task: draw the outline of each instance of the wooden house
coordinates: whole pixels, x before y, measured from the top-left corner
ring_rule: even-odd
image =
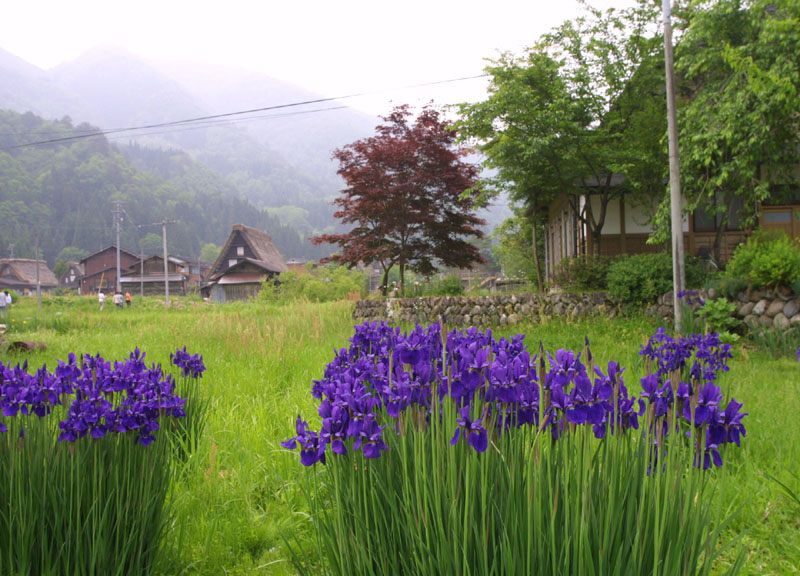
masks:
[[[84,274],[80,281],[80,294],[86,294],[96,293],[101,287],[107,292],[113,292],[116,285],[116,245],[111,245],[88,256],[80,261],[80,265],[84,268]],[[120,248],[120,268],[121,272],[128,269],[140,260],[137,255]]]
[[[165,275],[164,260],[162,256],[155,255],[140,259],[122,272],[120,281],[122,292],[144,295],[165,295]],[[188,276],[183,273],[184,261],[179,259],[168,256],[167,261],[167,278],[170,294],[177,295],[186,295]]]
[[[651,205],[631,201],[629,195],[621,194],[609,202],[596,252],[595,240],[571,208],[570,201],[583,210],[590,201],[593,211],[599,213],[599,200],[590,192],[578,197],[565,194],[549,205],[545,237],[546,278],[552,281],[564,259],[596,254],[604,256],[657,252],[663,250],[664,246],[645,243],[653,229],[651,221],[657,207],[656,202]],[[684,213],[682,225],[686,253],[703,258],[711,257],[716,237],[720,234],[720,265],[730,259],[736,247],[746,239],[747,232],[742,225],[742,204],[738,201],[728,207],[728,223],[725,230],[720,230],[721,217],[699,208],[690,214]],[[794,196],[784,194],[779,201],[761,204],[758,209],[758,224],[761,229],[781,229],[794,238],[800,238],[800,192]]]
[[[204,280],[209,273],[213,264],[214,263],[180,256],[169,256],[169,261],[174,261],[177,265],[177,270],[186,277],[186,290],[195,290],[200,288]]]
[[[80,281],[84,274],[83,267],[79,262],[71,261],[66,263],[67,270],[58,278],[60,288],[75,290],[80,293]]]
[[[25,294],[36,291],[38,285],[43,292],[48,292],[58,287],[58,280],[49,268],[44,260],[40,260],[16,258],[0,259],[0,290],[11,290]]]
[[[272,241],[270,236],[264,232],[241,224],[236,224],[212,267],[206,282],[201,289],[201,295],[215,302],[223,302],[235,300],[246,300],[258,294],[264,282],[271,279],[288,270],[286,263]]]

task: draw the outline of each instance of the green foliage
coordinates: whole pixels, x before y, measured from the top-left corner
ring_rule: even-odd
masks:
[[[641,254],[623,256],[609,266],[607,278],[608,293],[611,298],[618,302],[625,304],[640,305],[654,302],[658,297],[671,290],[673,285],[672,258],[671,254],[665,253]],[[685,263],[686,287],[696,287],[701,283],[703,275],[696,259],[687,256]]]
[[[331,265],[314,268],[308,266],[302,271],[290,270],[281,274],[277,283],[267,282],[260,293],[259,299],[265,302],[293,302],[299,300],[306,300],[312,302],[326,302],[346,299],[355,295],[360,296],[364,294],[366,283],[365,275],[357,270],[351,270],[344,266]]]
[[[769,352],[770,356],[774,358],[788,357],[794,360],[797,350],[800,349],[800,329],[794,328],[783,331],[775,329],[771,327],[763,327],[760,329],[750,332],[754,343],[759,347]]]
[[[722,274],[717,278],[708,283],[708,287],[716,290],[719,294],[728,299],[732,300],[736,298],[739,294],[747,289],[749,284],[747,278],[743,277],[734,276],[727,274]]]
[[[723,342],[730,343],[737,341],[739,337],[738,333],[742,326],[742,321],[736,316],[737,308],[735,302],[729,302],[724,296],[713,300],[709,299],[705,301],[704,305],[698,308],[695,313],[703,323],[703,332],[718,332]]]
[[[724,277],[730,279],[746,279],[751,287],[763,287],[792,286],[800,276],[800,244],[792,239],[782,231],[758,231],[744,243],[737,247],[732,258],[727,265]]]
[[[663,195],[665,108],[661,99],[652,95],[663,93],[663,41],[649,32],[658,20],[658,12],[643,2],[632,8],[605,12],[588,8],[583,14],[551,30],[524,55],[502,54],[485,68],[490,84],[486,101],[459,105],[461,119],[456,125],[465,137],[476,140],[486,157],[485,164],[496,171],[480,188],[490,196],[505,190],[518,203],[539,210],[564,193],[582,195],[591,180],[596,204],[571,202],[565,207],[593,234],[600,234],[605,221],[605,212],[613,199],[622,195],[621,187],[616,185],[615,176],[624,175],[628,195],[642,198]]]
[[[165,218],[175,220],[168,234],[169,253],[195,257],[205,243],[223,243],[235,223],[242,223],[268,232],[282,254],[288,257],[320,258],[330,253],[326,248],[312,246],[297,232],[243,198],[235,184],[180,151],[149,150],[131,146],[124,155],[103,137],[84,138],[48,147],[16,147],[25,143],[25,133],[46,132],[58,139],[98,130],[88,124],[74,127],[68,122],[48,122],[32,114],[22,115],[9,111],[0,111],[0,188],[0,254],[6,256],[10,244],[15,244],[15,254],[20,257],[33,257],[36,230],[41,230],[39,245],[43,258],[53,265],[59,258],[75,259],[110,243],[113,227],[113,200],[122,200],[126,215],[121,232],[120,246],[138,254],[140,231],[135,225],[158,222]],[[161,253],[161,241],[152,229],[143,228],[142,233],[149,232],[148,245],[152,253]]]
[[[442,278],[439,282],[434,285],[433,295],[444,296],[456,296],[461,295],[465,292],[461,279],[461,277],[455,274],[451,274]]]
[[[704,206],[708,213],[717,215],[723,226],[728,220],[734,197],[742,204],[741,214],[745,225],[753,223],[756,205],[770,195],[769,184],[791,182],[791,174],[800,159],[800,128],[797,111],[800,107],[800,70],[796,61],[800,46],[800,4],[794,0],[717,0],[713,2],[688,2],[676,11],[676,27],[681,30],[676,52],[676,67],[685,87],[681,92],[684,100],[678,104],[680,133],[682,188],[691,206]],[[769,182],[764,176],[764,166],[769,166]]]
[[[524,216],[522,208],[513,205],[514,216],[503,221],[494,231],[492,237],[498,242],[493,248],[494,254],[501,264],[501,268],[505,276],[512,278],[524,278],[536,281],[536,276],[532,245],[532,224],[531,219]],[[545,236],[541,228],[537,238],[540,244],[538,252],[541,259],[544,253],[544,240]],[[543,260],[540,264],[543,270],[544,266]]]
[[[221,247],[213,243],[205,243],[201,249],[199,259],[202,261],[210,262],[214,262],[219,255],[221,251]]]
[[[66,407],[56,407],[56,411],[41,419],[31,416],[25,417],[23,438],[21,417],[4,419],[9,431],[0,435],[0,541],[0,574],[25,574],[93,576],[99,574],[122,576],[130,574],[153,575],[156,556],[170,516],[167,499],[175,467],[167,430],[160,432],[158,439],[146,448],[138,444],[133,434],[113,434],[98,440],[85,438],[74,443],[56,442],[59,431],[56,421],[65,418]]]
[[[583,256],[562,261],[560,272],[557,276],[558,283],[570,289],[581,291],[605,291],[608,287],[608,273],[614,258],[602,256]]]

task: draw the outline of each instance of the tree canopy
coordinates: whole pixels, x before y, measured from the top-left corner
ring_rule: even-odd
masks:
[[[548,206],[558,195],[567,193],[571,210],[595,237],[597,248],[609,203],[625,191],[648,195],[663,193],[663,160],[666,156],[660,137],[666,132],[665,111],[652,96],[663,93],[663,52],[654,33],[658,13],[644,5],[619,12],[588,9],[586,15],[565,23],[543,37],[521,58],[506,53],[486,67],[490,78],[489,97],[484,101],[460,106],[461,120],[456,124],[465,137],[476,140],[496,174],[484,187],[492,194],[506,189],[512,198],[534,212]],[[597,201],[581,203],[577,197],[590,191]],[[620,176],[624,177],[624,186],[619,186]]]
[[[474,214],[472,192],[478,172],[477,167],[462,160],[467,151],[455,145],[456,135],[439,112],[429,105],[414,119],[408,106],[397,106],[376,129],[376,135],[353,143],[335,151],[334,156],[339,162],[339,173],[347,185],[333,204],[338,208],[334,215],[345,225],[354,225],[348,233],[322,235],[311,239],[316,243],[337,243],[341,250],[330,259],[351,266],[378,261],[384,272],[382,285],[385,291],[389,272],[396,265],[399,269],[401,294],[404,290],[404,273],[407,268],[428,276],[440,266],[464,268],[481,261],[480,251],[466,240],[471,237],[482,237],[479,227],[484,222]]]
[[[772,186],[794,182],[792,173],[800,162],[800,70],[797,59],[800,52],[800,4],[795,0],[695,0],[677,13],[676,27],[682,32],[676,48],[676,65],[679,75],[679,114],[682,187],[692,209],[699,207],[715,218],[718,232],[715,250],[718,259],[722,231],[730,224],[731,206],[738,205],[744,226],[754,225],[758,203],[771,197]]]
[[[235,222],[268,231],[281,253],[288,257],[318,258],[330,253],[319,247],[315,247],[276,217],[258,209],[242,197],[232,184],[178,150],[148,150],[144,156],[131,160],[101,136],[42,146],[24,146],[31,133],[44,133],[56,140],[99,130],[85,123],[74,128],[68,117],[52,123],[30,113],[22,114],[0,110],[0,256],[7,257],[13,244],[16,257],[33,257],[38,234],[40,254],[52,265],[66,246],[90,253],[114,243],[115,235],[112,211],[114,201],[120,201],[125,211],[120,241],[121,247],[139,254],[141,238],[152,232],[150,248],[161,254],[160,227],[146,227],[165,218],[178,221],[168,231],[168,246],[170,253],[196,258],[205,243],[223,244]],[[157,174],[140,169],[136,165],[153,167]]]

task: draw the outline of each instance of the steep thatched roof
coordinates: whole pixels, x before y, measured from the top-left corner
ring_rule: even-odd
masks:
[[[39,271],[39,284],[42,286],[58,286],[58,281],[54,274],[48,267],[45,261],[41,260],[15,258],[13,259],[4,259],[0,260],[0,268],[8,265],[11,273],[15,278],[21,282],[35,285],[37,274],[37,262]]]
[[[288,268],[282,256],[277,249],[268,234],[260,230],[241,224],[235,224],[229,237],[212,267],[212,277],[224,273],[228,266],[229,252],[236,238],[240,236],[252,251],[255,257],[248,258],[251,262],[268,271],[277,273],[286,272]]]

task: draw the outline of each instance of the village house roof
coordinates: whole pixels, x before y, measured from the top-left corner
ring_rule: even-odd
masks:
[[[246,261],[266,271],[276,273],[286,272],[288,268],[282,256],[275,246],[270,237],[266,232],[241,224],[235,224],[225,244],[213,265],[211,278],[216,278],[223,274],[229,269],[228,260],[232,257],[230,252],[235,240],[239,237],[249,246],[255,257],[238,258],[238,263]]]
[[[80,260],[80,264],[84,264],[85,262],[109,250],[114,250],[116,253],[116,245],[112,244],[91,254]],[[139,256],[127,250],[120,248],[120,253],[128,255],[130,257],[138,260]]]
[[[37,281],[37,265],[38,263],[39,281],[39,285],[47,287],[54,287],[58,286],[58,281],[54,274],[48,267],[45,261],[40,260],[16,258],[12,259],[0,259],[0,275],[3,276],[2,283],[10,285],[14,284],[22,287],[35,286]]]

